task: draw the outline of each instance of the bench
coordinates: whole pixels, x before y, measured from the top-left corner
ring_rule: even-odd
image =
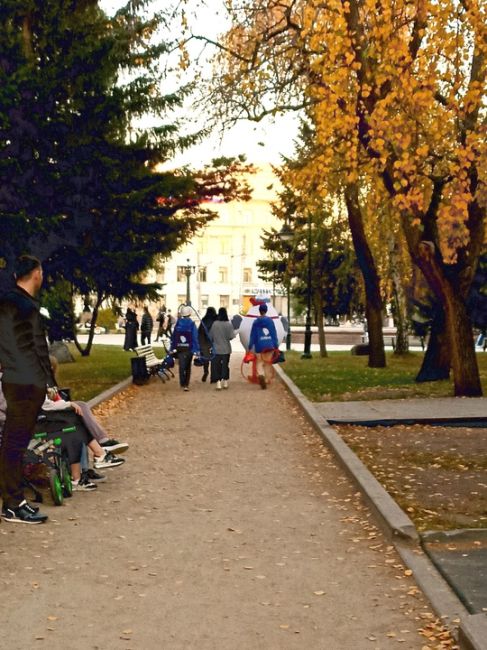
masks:
[[[167,359],[162,359],[156,356],[151,344],[144,345],[134,348],[134,350],[137,356],[145,359],[147,369],[149,376],[156,375],[160,378],[163,383],[175,375],[171,370],[166,360]]]

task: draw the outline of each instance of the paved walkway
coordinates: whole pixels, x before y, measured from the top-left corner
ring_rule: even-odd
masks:
[[[445,419],[478,418],[487,417],[487,398],[462,398],[446,397],[430,399],[418,398],[360,401],[334,402],[318,403],[314,405],[326,420],[355,421],[394,419]]]
[[[6,650],[38,648],[82,650],[225,650],[375,650],[439,648],[439,639],[422,637],[418,630],[431,624],[432,612],[396,552],[377,529],[369,511],[280,381],[264,392],[239,377],[240,355],[234,354],[230,390],[218,392],[200,381],[200,369],[195,369],[190,393],[181,392],[175,380],[163,386],[157,379],[142,387],[130,387],[108,415],[111,434],[132,444],[124,467],[109,471],[109,481],[92,494],[76,494],[61,507],[45,506],[51,521],[42,527],[0,525],[1,645]]]

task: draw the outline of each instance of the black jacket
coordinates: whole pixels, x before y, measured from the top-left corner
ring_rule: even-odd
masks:
[[[7,383],[24,384],[32,384],[43,387],[55,385],[50,363],[47,343],[39,311],[39,302],[18,286],[1,297],[0,302],[0,364],[3,370],[2,380]]]

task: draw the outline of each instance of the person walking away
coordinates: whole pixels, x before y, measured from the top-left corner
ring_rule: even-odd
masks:
[[[143,311],[141,322],[141,345],[150,344],[151,342],[151,337],[153,326],[153,319],[151,315],[147,306],[144,306]]]
[[[177,351],[179,367],[179,377],[180,385],[185,391],[189,391],[189,384],[190,380],[192,359],[194,354],[199,355],[200,353],[198,338],[198,332],[195,324],[191,318],[191,307],[187,306],[183,306],[180,311],[180,316],[177,321],[174,330],[171,341],[171,349]]]
[[[217,313],[214,307],[208,307],[206,312],[202,319],[198,329],[198,337],[202,361],[203,361],[203,370],[202,381],[205,382],[208,378],[212,348],[211,340],[209,334],[211,327],[217,318]]]
[[[127,351],[135,349],[137,346],[137,332],[139,328],[139,324],[135,310],[128,307],[126,312],[125,319],[125,329],[124,350]]]
[[[256,368],[260,385],[262,389],[266,389],[268,383],[271,377],[272,366],[271,366],[274,350],[278,348],[278,342],[276,330],[273,320],[267,316],[267,305],[263,303],[259,305],[259,315],[252,325],[249,341],[249,350],[254,351],[257,357],[256,364]]]
[[[47,392],[55,392],[55,383],[50,364],[46,339],[39,310],[40,306],[36,296],[42,286],[43,272],[40,260],[32,256],[25,255],[17,258],[14,275],[16,286],[0,298],[0,364],[2,368],[2,388],[7,407],[5,422],[0,442],[0,490],[3,502],[1,516],[6,522],[31,524],[39,524],[46,521],[47,517],[29,504],[25,498],[22,484],[23,478],[22,461],[29,442],[34,432],[37,417]]]
[[[233,326],[229,320],[226,308],[220,307],[217,319],[213,324],[210,330],[210,336],[212,341],[214,356],[211,362],[211,383],[216,383],[216,390],[228,389],[229,375],[229,363],[232,350],[231,345],[231,341],[235,336],[235,332]]]
[[[171,310],[168,310],[166,317],[166,328],[165,332],[168,337],[172,337],[173,331],[173,327],[175,326],[176,322],[176,318],[172,315]]]
[[[165,322],[166,316],[165,311],[165,307],[163,304],[159,309],[156,320],[158,323],[158,327],[155,342],[158,342],[163,337],[165,328]]]

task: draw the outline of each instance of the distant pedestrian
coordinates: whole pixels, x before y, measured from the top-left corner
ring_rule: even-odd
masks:
[[[138,345],[137,340],[137,333],[139,328],[139,324],[135,310],[128,307],[126,312],[124,325],[125,329],[124,350],[127,351],[135,349]]]
[[[228,389],[228,382],[230,377],[229,365],[230,357],[232,350],[230,341],[235,337],[234,328],[229,320],[226,308],[220,307],[217,319],[213,324],[210,330],[210,336],[212,341],[213,353],[214,355],[211,362],[211,383],[216,383],[216,390]]]
[[[23,489],[22,463],[24,454],[35,429],[36,420],[47,391],[54,391],[55,383],[50,364],[47,343],[39,311],[39,304],[35,297],[42,286],[43,274],[41,263],[36,257],[25,255],[17,259],[14,276],[16,281],[16,287],[4,295],[0,301],[0,364],[3,370],[2,387],[7,407],[5,422],[0,442],[0,489],[3,502],[1,517],[7,522],[39,524],[47,520],[47,516],[40,513],[26,501]]]
[[[166,321],[166,327],[165,331],[167,336],[171,338],[173,331],[173,327],[175,326],[176,322],[176,318],[172,315],[171,310],[167,310]]]
[[[267,316],[267,305],[263,303],[259,305],[259,315],[252,325],[249,342],[249,349],[255,352],[257,357],[256,368],[261,389],[265,389],[272,375],[272,359],[274,351],[278,348],[278,340],[275,326],[273,320]]]
[[[210,362],[212,351],[211,338],[210,340],[209,333],[211,327],[217,318],[217,313],[214,307],[208,307],[206,312],[202,319],[198,329],[198,336],[201,355],[203,363],[203,370],[202,381],[205,382],[208,378]]]
[[[190,380],[192,359],[194,354],[199,355],[200,351],[198,337],[198,332],[195,324],[191,318],[191,306],[182,306],[180,312],[180,316],[175,324],[171,342],[171,350],[177,351],[177,355],[179,366],[179,377],[180,385],[185,391],[189,391],[189,384]]]
[[[159,341],[163,336],[165,331],[166,311],[165,307],[163,304],[159,309],[156,319],[158,326],[155,342]]]
[[[140,329],[141,333],[141,345],[150,344],[151,342],[151,336],[153,328],[153,319],[151,315],[147,306],[144,306]]]

